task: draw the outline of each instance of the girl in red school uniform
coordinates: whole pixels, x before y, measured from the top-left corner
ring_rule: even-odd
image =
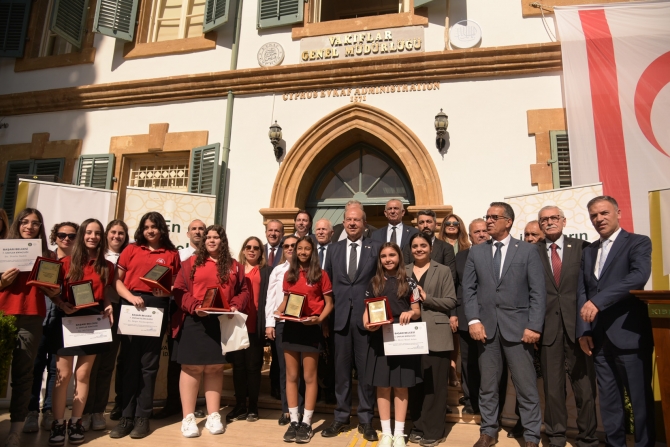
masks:
[[[200,434],[194,414],[200,379],[204,373],[204,385],[208,416],[205,426],[211,434],[222,434],[225,430],[219,413],[221,392],[223,381],[223,365],[226,361],[221,348],[220,322],[217,315],[210,315],[199,310],[202,306],[204,297],[208,289],[217,288],[219,293],[213,307],[222,307],[227,302],[231,311],[246,310],[249,292],[243,266],[232,258],[224,228],[218,225],[212,225],[206,229],[204,241],[190,258],[183,262],[181,271],[177,277],[174,288],[175,301],[179,307],[172,319],[172,334],[174,338],[173,360],[181,365],[180,392],[184,417],[181,427],[183,437],[196,437]]]
[[[26,285],[30,272],[11,267],[0,275],[0,311],[7,315],[12,315],[16,317],[15,325],[18,331],[18,338],[13,351],[11,370],[11,383],[12,391],[9,411],[11,424],[5,446],[10,447],[21,447],[20,433],[28,412],[33,374],[34,362],[42,335],[42,324],[46,314],[45,294],[55,296],[59,290]],[[19,212],[9,230],[7,239],[37,239],[41,247],[43,257],[52,258],[56,257],[48,249],[42,214],[37,209],[27,208]]]
[[[152,413],[155,381],[158,370],[163,336],[167,327],[167,319],[170,294],[158,289],[152,288],[140,279],[158,264],[171,268],[173,280],[180,268],[180,258],[177,250],[169,238],[169,231],[163,216],[157,212],[149,212],[142,216],[140,223],[134,235],[135,243],[128,245],[119,258],[117,265],[116,290],[121,299],[121,304],[134,306],[139,309],[148,308],[159,308],[163,318],[159,337],[145,336],[121,336],[121,350],[125,353],[123,374],[122,415],[117,426],[110,433],[111,438],[120,438],[128,435],[136,439],[146,437],[150,432],[148,420]]]
[[[330,280],[326,272],[321,270],[314,242],[309,235],[298,239],[295,253],[285,277],[283,286],[284,298],[277,312],[283,313],[287,305],[289,294],[294,293],[306,296],[306,302],[303,308],[302,317],[308,319],[302,322],[286,321],[282,341],[286,364],[286,392],[291,422],[284,436],[284,442],[308,443],[313,435],[311,424],[318,392],[317,373],[319,351],[323,350],[321,325],[333,309],[332,288]],[[302,422],[299,421],[298,410],[298,393],[301,358],[305,385],[305,408]]]
[[[73,246],[72,255],[62,259],[64,276],[62,295],[53,299],[57,309],[54,323],[49,335],[49,351],[56,355],[57,369],[57,377],[52,397],[52,408],[54,419],[49,440],[49,446],[64,446],[66,434],[66,423],[64,417],[67,389],[73,370],[74,357],[78,356],[75,368],[75,387],[71,418],[67,424],[68,443],[76,445],[84,442],[84,430],[81,418],[88,395],[91,369],[96,355],[108,350],[110,343],[102,343],[70,347],[64,347],[62,322],[64,318],[100,314],[112,321],[112,307],[108,296],[114,280],[114,265],[105,259],[107,247],[103,226],[97,219],[88,219],[79,226]],[[94,299],[97,305],[77,310],[70,285],[82,281],[91,281]]]

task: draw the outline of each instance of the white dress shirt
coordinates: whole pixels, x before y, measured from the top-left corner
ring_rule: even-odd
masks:
[[[179,250],[180,261],[182,262],[188,259],[192,256],[195,251],[195,249],[193,246],[189,246]]]
[[[275,267],[272,271],[269,279],[265,310],[266,320],[266,327],[275,327],[275,317],[274,313],[282,303],[284,297],[283,286],[284,277],[290,266],[289,260],[284,262],[284,263]]]
[[[395,225],[393,225],[389,223],[387,227],[387,233],[386,242],[390,242],[392,233],[393,231],[393,227],[397,228],[396,229],[396,242],[399,246],[402,239],[403,230],[403,226],[402,222]]]
[[[356,241],[352,241],[349,239],[347,239],[346,263],[346,272],[350,271],[349,270],[349,263],[351,251],[351,247],[352,243],[357,245],[357,249],[356,253],[357,257],[357,267],[359,266],[360,262],[360,258],[362,246],[362,238]]]
[[[347,233],[345,229],[344,228],[340,235],[338,241],[344,240],[348,237]]]
[[[511,236],[509,233],[508,236],[501,241],[497,241],[492,238],[492,257],[494,256],[497,249],[495,245],[496,242],[501,242],[504,244],[500,248],[501,255],[500,270],[499,275],[501,275],[504,264],[506,253],[511,240]],[[480,319],[474,319],[470,321],[469,320],[468,325],[471,325],[477,323],[481,323]]]
[[[599,273],[600,260],[602,256],[606,260],[608,255],[615,240],[621,232],[621,228],[619,228],[607,239],[601,238],[600,241],[601,242],[598,250],[594,270],[594,274],[599,280],[600,271]],[[603,242],[608,239],[609,242],[603,253]]]
[[[330,243],[323,245],[317,243],[317,254],[318,256],[322,247],[326,250],[323,251],[323,260],[321,264],[321,268],[324,268],[326,260],[328,254],[328,250]]]
[[[547,254],[549,260],[549,264],[553,274],[553,265],[551,261],[552,255],[551,245],[555,243],[557,246],[557,253],[562,262],[563,256],[563,250],[565,241],[565,237],[562,233],[561,236],[554,242],[548,239],[545,239]]]

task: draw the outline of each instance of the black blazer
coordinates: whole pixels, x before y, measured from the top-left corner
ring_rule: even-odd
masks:
[[[276,252],[275,255],[274,261],[271,267],[276,267],[279,263],[280,258],[281,260],[282,254],[282,247],[283,237],[279,244]],[[269,250],[267,242],[264,246],[266,260],[269,265],[269,258],[268,256]]]
[[[334,232],[330,242],[338,242],[341,235],[344,230],[344,225],[341,223],[334,225],[333,230]],[[363,234],[363,238],[371,238],[372,234],[377,228],[367,223]]]
[[[468,322],[465,315],[465,308],[463,304],[463,293],[462,280],[465,266],[469,252],[469,247],[468,249],[462,250],[457,253],[455,257],[455,263],[456,275],[455,279],[457,302],[457,306],[455,310],[455,314],[458,318],[458,331],[469,331]]]
[[[588,246],[589,242],[574,238],[564,237],[560,284],[556,284],[552,271],[550,259],[547,253],[547,242],[550,246],[552,241],[542,241],[537,244],[545,274],[546,298],[546,306],[545,323],[541,341],[542,345],[547,346],[554,344],[560,323],[564,328],[571,341],[575,343],[575,322],[577,299],[577,289],[583,249]]]
[[[415,228],[407,225],[403,223],[402,237],[401,237],[399,246],[402,250],[407,246],[412,235],[418,233],[418,230]],[[372,239],[378,241],[382,244],[387,242],[387,237],[388,225],[386,225],[373,232]]]
[[[457,275],[456,269],[454,248],[450,244],[439,239],[435,238],[432,246],[431,255],[431,260],[443,265],[449,267],[452,273],[452,277],[455,283]],[[413,256],[411,253],[411,247],[409,243],[402,249],[405,264],[409,264],[414,262]]]
[[[351,323],[357,325],[361,330],[365,330],[363,325],[364,301],[368,284],[376,273],[377,261],[382,244],[369,238],[363,238],[358,267],[354,281],[350,280],[347,271],[347,247],[348,239],[331,244],[326,258],[325,267],[333,287],[334,313],[334,330],[339,331],[345,328],[351,315]]]
[[[260,270],[261,278],[260,289],[260,293],[258,301],[258,310],[256,330],[257,336],[263,340],[266,326],[265,306],[266,308],[267,295],[269,284],[269,278],[272,271],[273,267],[267,265]]]

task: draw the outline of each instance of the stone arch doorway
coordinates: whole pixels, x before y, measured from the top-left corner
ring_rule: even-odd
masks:
[[[269,208],[260,209],[265,221],[271,219],[278,219],[284,222],[286,233],[294,232],[293,221],[296,212],[306,206],[313,188],[324,168],[336,157],[344,151],[358,143],[364,143],[380,151],[397,165],[411,184],[414,196],[414,205],[407,208],[410,215],[421,209],[432,209],[437,213],[439,221],[451,212],[452,207],[444,204],[441,184],[437,170],[426,148],[412,131],[400,121],[391,115],[377,108],[365,104],[355,103],[336,110],[315,123],[300,137],[289,151],[275,179]]]

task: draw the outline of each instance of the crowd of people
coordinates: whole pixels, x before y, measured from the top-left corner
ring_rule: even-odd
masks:
[[[386,447],[403,447],[407,441],[429,447],[445,440],[448,386],[462,386],[462,413],[481,415],[480,436],[473,447],[489,447],[497,442],[509,373],[515,389],[519,422],[507,435],[524,439],[526,447],[539,445],[542,416],[536,377],[543,377],[545,431],[551,446],[566,447],[566,373],[575,396],[579,447],[597,446],[596,390],[607,445],[625,447],[624,393],[631,399],[636,447],[655,445],[653,393],[651,389],[653,337],[645,305],[629,292],[644,287],[651,272],[651,243],[648,237],[627,232],[619,226],[620,211],[614,198],[600,195],[588,203],[589,218],[601,238],[591,243],[562,234],[567,222],[562,209],[552,205],[539,209],[537,220],[527,224],[522,242],[510,234],[515,217],[513,209],[505,202],[492,202],[484,217],[466,223],[453,213],[445,218],[440,229],[433,210],[418,211],[415,229],[402,222],[406,211],[399,200],[388,200],[384,213],[389,223],[379,230],[369,225],[361,202],[349,201],[342,222],[316,221],[303,209],[295,215],[295,233],[286,235],[281,221],[266,222],[265,243],[256,236],[246,238],[235,260],[223,227],[195,220],[188,225],[189,247],[176,250],[162,214],[151,211],[142,217],[132,239],[125,223],[116,219],[105,226],[95,219],[55,224],[48,239],[41,212],[30,207],[18,213],[11,227],[0,209],[0,238],[41,240],[43,257],[61,261],[61,289],[26,285],[29,273],[10,268],[0,276],[0,311],[15,316],[18,335],[11,368],[10,432],[5,445],[20,447],[20,433],[50,430],[49,445],[82,444],[87,430],[106,430],[105,412],[114,371],[116,399],[109,419],[117,421],[110,438],[143,438],[150,434],[149,420],[182,413],[181,433],[186,437],[201,436],[196,419],[206,417],[205,428],[212,434],[224,434],[227,422],[258,421],[261,375],[265,346],[271,347],[271,396],[281,400],[280,426],[287,426],[282,440],[306,444],[313,437],[312,420],[318,397],[335,404],[334,421],[320,432],[326,438],[351,428],[352,386],[357,378],[357,429],[365,439]],[[371,321],[365,301],[385,296],[394,323],[425,322],[427,330],[428,355],[386,355],[380,326]],[[113,342],[65,348],[61,323],[64,316],[102,314],[112,325]],[[249,347],[222,355],[220,319],[203,309],[203,297],[214,287],[220,306],[245,314]],[[163,309],[160,337],[118,335],[116,330],[122,305]],[[165,331],[170,355],[165,406],[154,414],[154,389]],[[153,288],[139,278],[158,264],[168,267],[174,277],[171,292]],[[223,418],[219,415],[225,363],[232,364],[236,404]],[[91,280],[96,306],[77,309],[68,284]],[[284,317],[292,293],[305,297],[300,320]],[[75,385],[71,416],[65,417],[67,387],[74,371]],[[206,412],[195,408],[201,379],[205,390]],[[375,403],[379,412],[381,435],[373,421]],[[43,373],[47,370],[46,395],[41,399]],[[460,380],[455,364],[461,356]],[[408,414],[413,428],[404,429]],[[47,240],[58,247],[51,252]]]

